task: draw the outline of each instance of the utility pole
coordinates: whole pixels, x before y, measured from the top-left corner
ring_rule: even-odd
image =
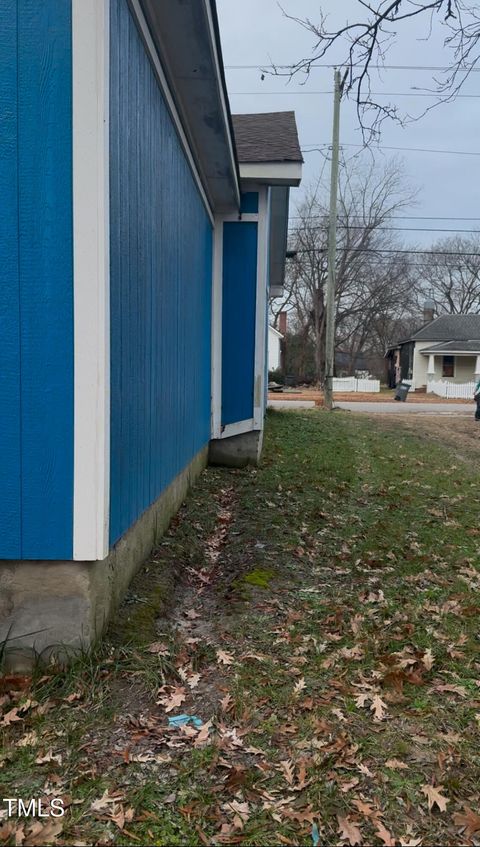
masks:
[[[332,147],[331,179],[329,221],[328,250],[328,269],[326,299],[326,331],[325,354],[324,393],[324,405],[326,409],[332,410],[333,404],[333,384],[335,349],[335,296],[336,240],[337,198],[338,187],[339,155],[340,105],[342,87],[340,71],[336,69],[334,73],[334,101]]]

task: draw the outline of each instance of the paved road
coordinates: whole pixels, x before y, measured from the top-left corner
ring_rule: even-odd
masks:
[[[410,404],[407,402],[339,402],[335,404],[343,409],[358,412],[388,414],[418,414],[460,416],[470,415],[473,417],[475,410],[475,405],[473,402],[464,404],[432,403],[419,403],[415,402]]]
[[[336,402],[335,405],[342,409],[360,413],[381,414],[412,414],[452,416],[473,416],[475,409],[473,402],[463,404],[434,403],[411,403],[405,402]],[[270,400],[268,405],[273,408],[286,409],[309,409],[315,407],[315,403],[311,401],[282,400]]]

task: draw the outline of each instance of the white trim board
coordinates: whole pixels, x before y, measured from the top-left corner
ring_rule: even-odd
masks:
[[[274,333],[278,338],[283,339],[284,337],[277,329],[269,324],[268,329]]]
[[[223,218],[219,217],[215,220],[214,239],[212,297],[211,360],[211,439],[221,438],[222,394],[222,365],[223,323],[222,316],[223,294]]]
[[[109,165],[109,0],[72,0],[73,126],[73,202],[74,260],[74,473],[73,556],[75,560],[102,560],[109,550],[110,422],[110,350]]]
[[[265,405],[266,339],[267,311],[267,274],[269,223],[269,189],[263,187],[259,193],[258,251],[257,266],[257,288],[256,311],[255,342],[254,398],[254,417],[255,429],[262,430],[264,425]]]
[[[214,215],[209,202],[186,135],[181,121],[156,48],[151,36],[150,31],[139,0],[128,0],[131,9],[157,77],[158,82],[177,132],[181,145],[185,154],[212,226],[214,226]]]
[[[250,180],[262,183],[273,184],[281,184],[297,186],[300,185],[302,174],[302,163],[290,163],[266,162],[264,163],[248,163],[240,164],[240,175],[242,180]]]
[[[246,433],[252,431],[256,429],[254,419],[252,418],[250,419],[245,419],[245,420],[229,424],[224,427],[220,437],[223,439]]]

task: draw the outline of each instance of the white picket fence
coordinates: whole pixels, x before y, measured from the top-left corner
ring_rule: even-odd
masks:
[[[455,398],[472,400],[476,383],[472,381],[472,382],[457,384],[456,383],[439,380],[440,381],[431,381],[427,383],[427,393],[433,393],[444,398],[452,399]]]
[[[333,378],[333,392],[351,392],[374,393],[380,392],[380,381],[373,379],[358,379],[354,377],[348,377],[344,378]]]

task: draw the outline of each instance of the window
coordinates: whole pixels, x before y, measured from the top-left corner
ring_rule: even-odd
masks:
[[[454,356],[443,356],[443,362],[442,377],[454,377]]]

